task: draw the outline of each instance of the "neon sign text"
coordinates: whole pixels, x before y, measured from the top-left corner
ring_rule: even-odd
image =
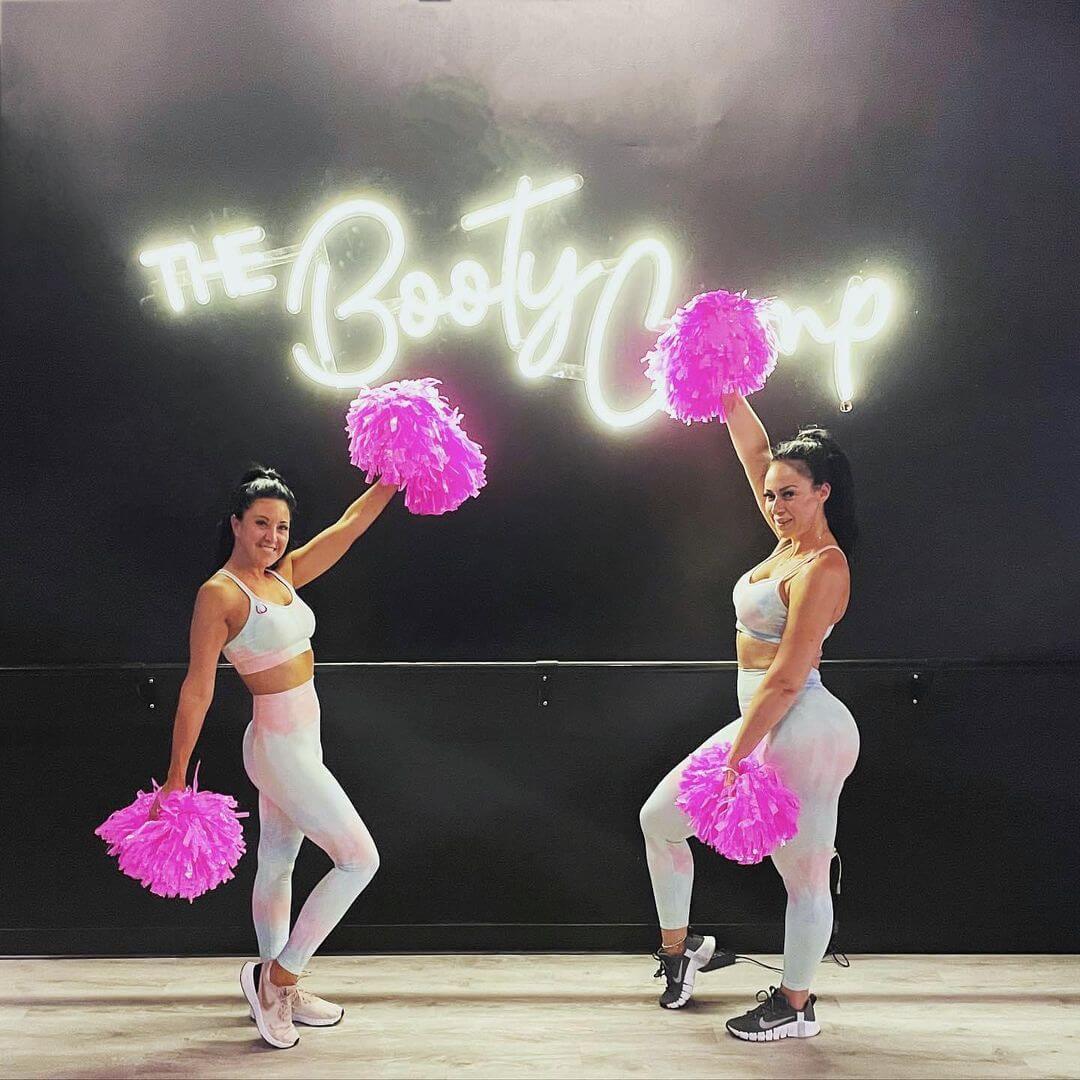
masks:
[[[185,241],[143,250],[139,261],[154,272],[170,308],[179,315],[186,310],[188,295],[200,306],[212,302],[211,283],[218,282],[231,300],[276,289],[279,279],[267,270],[291,262],[284,295],[288,312],[309,318],[310,342],[294,342],[290,353],[301,372],[317,383],[345,390],[372,384],[391,371],[404,338],[422,341],[446,318],[464,328],[478,327],[498,306],[502,332],[524,378],[550,375],[583,379],[590,408],[602,422],[617,428],[635,426],[661,408],[655,392],[630,409],[615,408],[607,398],[604,369],[609,328],[628,278],[643,263],[652,278],[643,326],[657,331],[672,307],[673,261],[665,244],[651,237],[632,242],[615,261],[585,261],[575,247],[562,249],[546,282],[535,282],[536,255],[525,246],[525,224],[531,212],[580,190],[583,180],[576,174],[536,188],[529,177],[520,177],[511,198],[465,214],[459,223],[466,234],[502,224],[503,244],[497,278],[479,261],[465,257],[451,266],[445,287],[423,269],[403,269],[408,246],[402,221],[387,205],[371,198],[350,198],[331,207],[314,222],[298,247],[266,251],[264,229],[255,226],[212,237],[215,258],[204,260],[197,244]],[[879,279],[850,280],[836,321],[829,325],[812,309],[774,301],[769,313],[783,354],[795,352],[804,330],[817,342],[832,346],[835,386],[843,408],[851,408],[853,346],[874,337],[886,325],[891,305],[890,289]],[[342,293],[327,255],[327,242],[345,226],[378,240],[379,260],[363,282],[335,305],[330,295]],[[332,341],[334,325],[360,319],[379,331],[382,343],[357,369],[341,370]],[[581,364],[567,363],[564,358],[580,296],[602,280],[588,325]],[[385,295],[396,278],[397,296]]]

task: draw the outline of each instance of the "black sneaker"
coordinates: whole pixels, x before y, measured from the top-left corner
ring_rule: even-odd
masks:
[[[715,937],[692,934],[688,934],[685,943],[685,951],[681,954],[668,954],[660,950],[653,954],[660,964],[654,977],[666,977],[666,988],[659,998],[660,1006],[667,1009],[677,1009],[686,1005],[691,997],[697,972],[713,970],[734,962],[733,954],[717,950]]]
[[[803,1010],[794,1009],[782,991],[771,986],[768,991],[759,991],[757,995],[760,1004],[745,1014],[727,1021],[726,1026],[731,1035],[747,1041],[772,1041],[790,1037],[803,1038],[815,1036],[820,1033],[820,1026],[816,1020],[814,1006],[817,998],[811,994]]]

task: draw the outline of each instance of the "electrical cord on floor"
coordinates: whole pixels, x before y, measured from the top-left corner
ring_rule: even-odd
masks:
[[[735,963],[742,962],[748,962],[756,965],[760,967],[782,975],[784,970],[771,965],[766,964],[751,957],[735,954]]]
[[[838,966],[842,968],[849,968],[851,964],[847,955],[836,947],[835,940],[832,940],[822,961],[832,960]]]
[[[835,943],[831,942],[828,950],[823,958],[823,962],[831,960],[842,968],[850,968],[850,961],[846,955],[835,948]],[[782,975],[784,969],[766,964],[751,957],[735,953],[735,962],[748,962]]]
[[[834,914],[832,932],[829,943],[822,961],[831,959],[838,967],[845,968],[850,968],[850,961],[846,954],[838,949],[836,940],[839,930],[838,904],[841,891],[842,869],[842,861],[839,851],[834,848],[833,856],[837,864],[837,876],[833,900]],[[830,888],[831,886],[831,862],[830,864]]]

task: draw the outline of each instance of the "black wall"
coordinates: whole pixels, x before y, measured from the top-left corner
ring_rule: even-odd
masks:
[[[381,849],[381,870],[327,944],[344,950],[558,948],[647,950],[655,938],[655,917],[637,815],[645,796],[676,761],[737,714],[733,666],[511,665],[501,666],[329,665],[317,672],[326,758],[357,805]],[[850,706],[861,727],[863,753],[842,797],[838,845],[843,861],[838,945],[854,951],[1053,952],[1080,949],[1074,899],[1080,872],[1075,823],[1080,812],[1073,745],[1080,665],[982,665],[827,664],[824,679]],[[14,885],[0,895],[0,952],[251,952],[249,902],[258,815],[244,823],[248,849],[233,880],[191,904],[157,899],[117,872],[92,828],[132,796],[151,762],[161,761],[181,670],[173,668],[0,673],[10,827],[4,845]],[[741,868],[697,845],[693,919],[743,951],[780,948],[784,889],[771,865]],[[236,751],[251,710],[237,677],[224,674],[200,747],[202,785],[235,794],[245,810],[257,805]],[[293,894],[298,904],[330,863],[308,843],[302,850]]]
[[[850,273],[884,273],[900,297],[890,330],[858,351],[855,411],[837,412],[828,351],[811,345],[782,364],[754,403],[776,439],[808,420],[830,425],[854,460],[863,537],[850,612],[829,641],[827,678],[861,722],[864,756],[843,803],[844,939],[849,949],[1075,949],[1077,783],[1072,746],[1077,680],[1076,320],[1077,20],[1070,5],[744,3],[401,3],[4,4],[2,54],[4,237],[0,448],[5,566],[0,631],[0,712],[18,819],[7,841],[21,887],[3,890],[8,950],[247,949],[247,856],[237,882],[190,907],[158,903],[111,869],[89,830],[165,763],[181,663],[194,590],[213,569],[213,533],[227,488],[252,459],[277,465],[300,495],[300,539],[332,520],[363,486],[346,459],[341,422],[348,398],[300,377],[286,351],[296,332],[275,299],[168,319],[151,305],[136,253],[146,241],[262,222],[274,243],[295,243],[320,207],[353,191],[380,190],[401,209],[416,263],[440,269],[465,253],[493,261],[498,243],[466,240],[455,222],[482,198],[509,194],[518,175],[583,174],[585,188],[535,228],[536,247],[574,241],[590,257],[610,258],[645,231],[666,235],[676,256],[678,297],[721,286],[790,298],[832,313]],[[523,382],[499,333],[446,329],[402,353],[393,377],[438,376],[489,456],[489,487],[446,519],[413,518],[395,504],[340,566],[310,587],[319,661],[559,661],[551,706],[537,707],[539,667],[320,667],[328,755],[383,847],[384,868],[333,944],[361,949],[421,938],[432,946],[646,944],[652,919],[635,811],[663,769],[734,713],[733,673],[727,668],[578,667],[578,661],[732,658],[731,583],[771,545],[720,425],[685,428],[662,416],[621,435],[597,425],[575,380]],[[747,872],[703,857],[697,921],[729,925],[744,948],[776,945],[781,896],[770,868]],[[235,677],[224,675],[203,741],[204,783],[251,798],[237,749],[248,709]],[[621,382],[639,387],[644,336],[628,334],[614,362]],[[911,657],[934,676],[933,691],[911,705]],[[159,697],[151,714],[136,691],[152,672]],[[323,864],[309,853],[301,887]]]
[[[262,221],[274,243],[296,243],[320,207],[355,190],[379,189],[401,209],[416,262],[439,270],[465,252],[492,261],[502,234],[469,240],[455,226],[460,214],[529,171],[539,179],[580,170],[585,189],[529,229],[540,250],[573,239],[588,257],[612,257],[643,232],[666,234],[676,255],[680,297],[721,285],[794,298],[831,313],[851,272],[885,272],[899,287],[892,330],[860,349],[856,410],[838,414],[827,350],[811,345],[782,365],[754,402],[777,439],[805,420],[829,423],[854,459],[864,537],[855,602],[830,644],[832,657],[1075,657],[1077,499],[1075,261],[1067,240],[1076,187],[1076,22],[1068,6],[877,4],[869,7],[798,3],[577,5],[554,1],[505,6],[455,3],[6,5],[3,17],[3,101],[5,197],[3,459],[10,575],[0,620],[6,662],[183,661],[193,591],[213,566],[211,533],[228,487],[252,458],[279,466],[300,495],[302,538],[331,520],[361,487],[345,456],[341,422],[348,397],[301,378],[287,352],[298,331],[275,298],[169,320],[138,304],[149,284],[135,254],[148,240],[192,234],[204,244],[225,222]],[[491,459],[483,496],[446,520],[418,520],[395,508],[341,567],[311,587],[319,659],[702,659],[733,656],[729,587],[770,546],[721,426],[685,428],[661,416],[620,436],[596,423],[577,381],[525,383],[493,327],[469,334],[452,327],[403,352],[393,376],[438,375]],[[617,362],[638,387],[642,337],[629,337]]]

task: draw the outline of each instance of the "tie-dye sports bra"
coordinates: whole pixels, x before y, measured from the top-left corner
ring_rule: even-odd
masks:
[[[837,545],[831,545],[811,554],[799,562],[780,578],[767,578],[751,583],[751,575],[764,563],[760,563],[740,577],[733,590],[733,601],[736,613],[736,630],[754,639],[779,645],[786,625],[788,610],[780,595],[780,584],[794,576],[798,571],[823,552],[834,549],[841,550]],[[834,626],[829,626],[822,641],[829,636]],[[778,553],[778,548],[768,558]]]
[[[310,638],[315,629],[315,617],[311,609],[299,596],[291,584],[272,570],[268,572],[288,588],[292,600],[287,604],[280,604],[257,597],[241,580],[223,568],[219,572],[237,584],[249,599],[248,616],[240,632],[223,647],[223,654],[240,675],[249,674],[269,669],[311,649]]]

